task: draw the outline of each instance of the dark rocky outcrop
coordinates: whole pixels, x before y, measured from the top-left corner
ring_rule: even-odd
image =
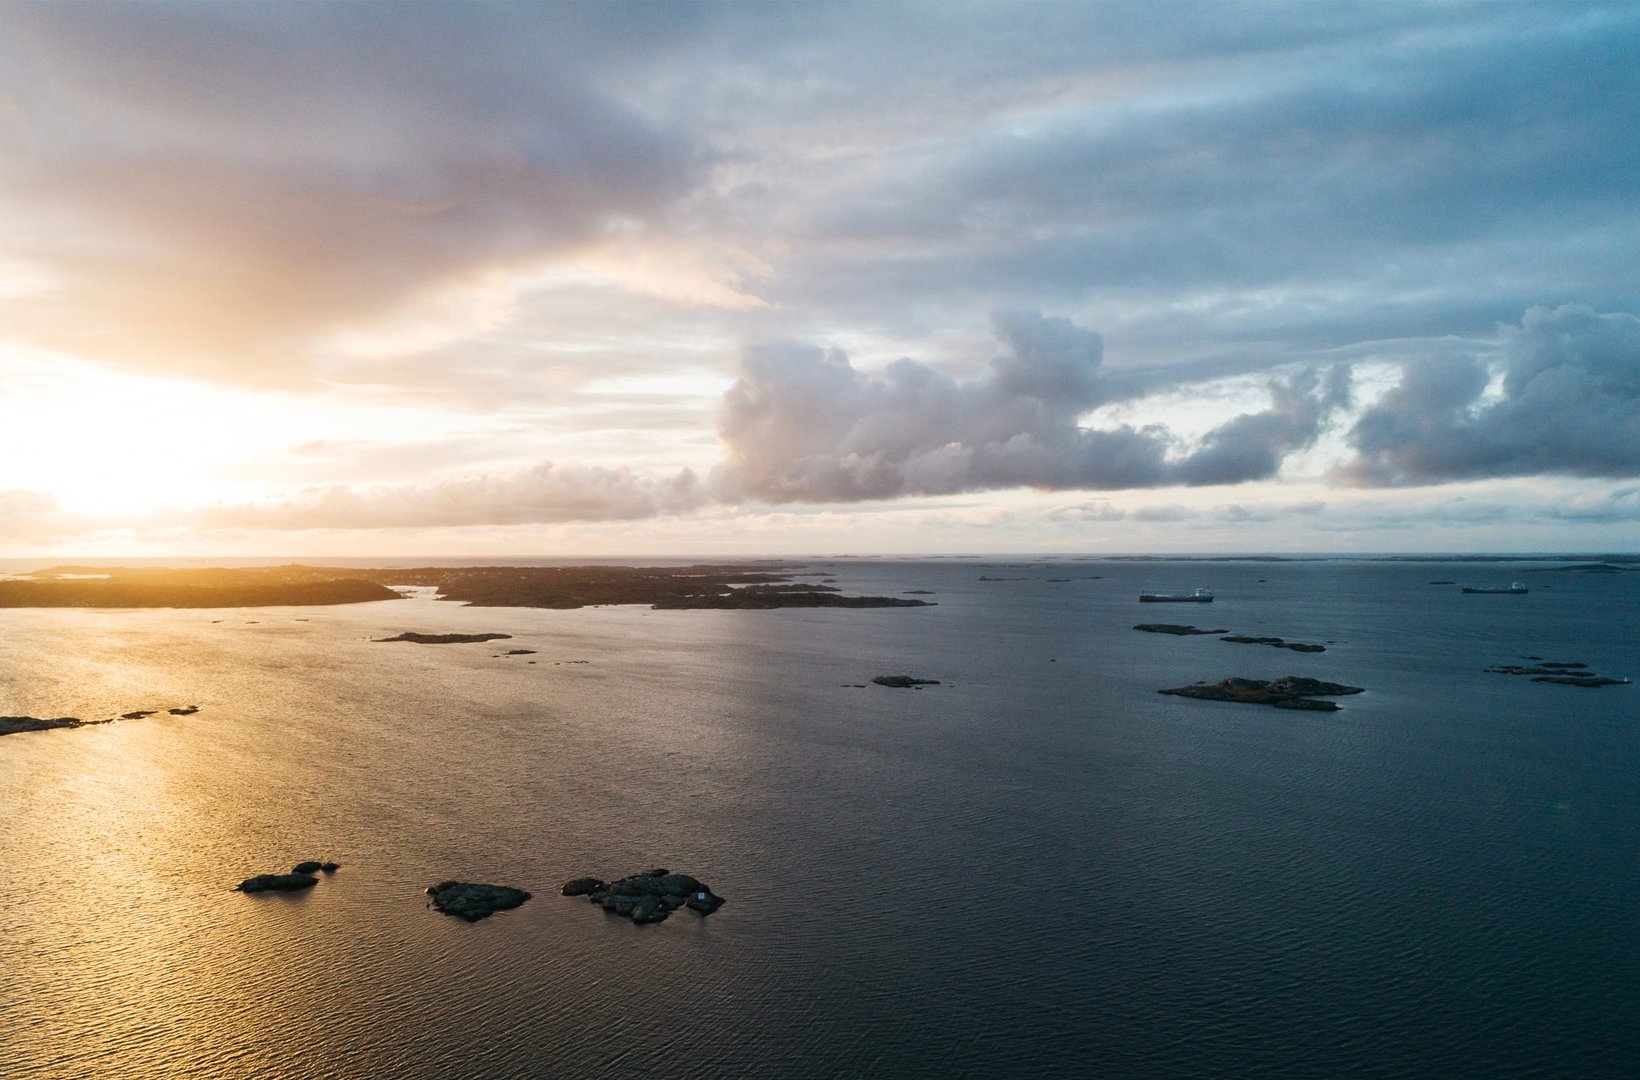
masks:
[[[497,911],[519,907],[532,896],[529,892],[515,888],[489,884],[445,881],[427,889],[426,893],[438,911],[473,922],[488,917]]]
[[[1176,624],[1152,624],[1136,624],[1133,629],[1137,631],[1183,636],[1206,635],[1219,635],[1228,632],[1223,629],[1206,630],[1198,628],[1192,625]]]
[[[724,609],[733,610],[762,610],[790,607],[813,608],[867,608],[932,606],[926,601],[880,596],[846,596],[838,593],[807,590],[785,592],[768,589],[753,589],[747,588],[712,594],[669,598],[650,605],[657,610]]]
[[[1198,683],[1188,686],[1160,690],[1158,693],[1208,700],[1267,705],[1279,708],[1318,711],[1337,711],[1340,707],[1335,703],[1317,698],[1346,695],[1364,692],[1362,688],[1296,676],[1286,676],[1270,681],[1232,677],[1215,684]]]
[[[238,891],[249,893],[269,891],[296,891],[312,887],[318,883],[318,878],[309,873],[295,871],[285,874],[261,874],[244,880],[236,887]]]
[[[299,874],[313,874],[321,872],[329,874],[339,869],[339,864],[334,862],[323,862],[315,860],[309,860],[298,864],[293,868],[292,873]]]
[[[376,642],[409,642],[423,644],[477,643],[498,640],[510,639],[512,635],[501,633],[466,634],[456,633],[433,634],[414,632],[406,632],[393,637],[372,640]]]
[[[601,879],[593,877],[583,877],[566,882],[561,888],[562,895],[569,896],[589,895],[606,887],[606,883]]]
[[[1527,657],[1537,662],[1535,666],[1501,665],[1485,669],[1489,673],[1529,676],[1535,682],[1586,687],[1596,687],[1628,684],[1629,679],[1605,677],[1589,670],[1589,665],[1581,662],[1559,662],[1545,661],[1538,657]]]
[[[928,685],[941,685],[937,680],[916,678],[908,675],[886,675],[873,677],[872,682],[877,685],[893,688],[913,688]]]
[[[703,882],[687,874],[673,874],[662,867],[607,883],[592,877],[577,878],[565,883],[561,890],[564,896],[584,896],[606,911],[642,924],[663,921],[674,911],[685,906],[706,916],[714,912],[725,902]]]
[[[119,720],[139,720],[155,715],[161,710],[134,710],[111,718],[96,720],[86,720],[76,717],[39,718],[31,716],[0,716],[0,736],[24,732],[97,726],[113,723]],[[200,712],[197,704],[183,708],[173,708],[166,710],[170,715],[185,716]]]
[[[63,728],[74,728],[111,722],[109,721],[86,721],[76,717],[40,718],[29,716],[0,716],[0,735]]]
[[[1312,653],[1326,652],[1324,645],[1293,642],[1289,642],[1279,637],[1260,637],[1236,635],[1220,637],[1221,641],[1244,644],[1260,644],[1299,652]]]

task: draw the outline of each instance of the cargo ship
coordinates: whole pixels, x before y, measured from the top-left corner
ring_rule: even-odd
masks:
[[[1141,593],[1138,598],[1142,602],[1194,602],[1201,603],[1212,602],[1214,598],[1212,592],[1207,588],[1203,587],[1195,589],[1192,593]]]
[[[1462,587],[1462,592],[1466,594],[1526,594],[1529,590],[1525,583],[1517,581],[1507,586],[1474,586],[1466,585]]]

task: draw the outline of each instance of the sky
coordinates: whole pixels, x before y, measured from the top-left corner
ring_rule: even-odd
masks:
[[[591,556],[790,553],[1640,551],[1640,4],[403,3],[12,3],[0,6],[0,556],[419,555]]]

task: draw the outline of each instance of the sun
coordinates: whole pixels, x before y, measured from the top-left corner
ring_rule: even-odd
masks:
[[[223,480],[220,464],[231,452],[240,418],[207,390],[185,383],[113,373],[72,360],[10,357],[4,367],[5,380],[0,392],[0,490],[43,493],[64,510],[89,515],[123,515],[207,503]]]

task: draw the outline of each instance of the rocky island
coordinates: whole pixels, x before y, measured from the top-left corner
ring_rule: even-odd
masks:
[[[1220,637],[1221,641],[1243,644],[1258,644],[1300,652],[1317,653],[1326,651],[1324,645],[1295,642],[1289,642],[1279,637],[1260,637],[1237,635]]]
[[[1628,678],[1614,678],[1602,676],[1590,671],[1586,662],[1552,662],[1539,660],[1535,666],[1502,665],[1484,669],[1490,673],[1530,676],[1533,682],[1586,687],[1596,687],[1629,684]]]
[[[481,633],[477,634],[404,632],[396,636],[370,640],[377,643],[406,642],[425,644],[481,643],[490,641],[510,639],[512,635],[503,633]]]
[[[349,568],[293,564],[276,567],[230,568],[154,568],[57,566],[13,580],[0,581],[0,607],[200,608],[335,604],[404,599],[395,587],[434,588],[437,599],[478,606],[570,609],[597,605],[642,604],[664,609],[708,608],[754,610],[784,607],[868,608],[926,606],[927,602],[899,597],[845,596],[826,583],[798,583],[791,568],[765,564],[756,567],[706,564],[677,567],[634,566]]]
[[[383,584],[364,580],[346,570],[291,565],[278,567],[236,568],[154,568],[57,566],[17,579],[0,581],[0,608],[43,607],[92,608],[202,608],[346,604],[399,598],[397,593]]]
[[[289,873],[279,873],[259,874],[241,881],[235,890],[247,893],[297,891],[313,887],[318,883],[317,873],[329,874],[340,868],[338,863],[309,860],[297,864]]]
[[[1267,705],[1278,708],[1317,711],[1337,711],[1340,707],[1335,702],[1319,699],[1327,697],[1348,695],[1364,692],[1362,688],[1296,676],[1287,676],[1268,681],[1232,677],[1215,684],[1198,683],[1187,686],[1160,690],[1159,693],[1208,700]]]
[[[711,915],[725,902],[704,883],[687,874],[673,874],[662,867],[607,883],[595,877],[578,878],[565,883],[561,889],[562,894],[570,897],[583,895],[604,910],[641,924],[660,922],[677,909],[687,907],[703,915]]]
[[[1223,629],[1206,630],[1198,628],[1192,625],[1178,624],[1136,624],[1133,629],[1140,632],[1167,634],[1178,636],[1211,635],[1220,635],[1228,632]]]
[[[893,688],[915,688],[927,685],[941,685],[937,680],[924,679],[901,674],[877,676],[872,679],[873,684]]]
[[[435,908],[442,913],[462,918],[469,922],[475,922],[488,917],[497,911],[519,907],[532,897],[529,892],[515,888],[489,884],[445,881],[428,888],[426,892]]]
[[[0,736],[24,732],[97,726],[113,723],[119,720],[135,720],[158,714],[159,709],[129,711],[118,716],[99,720],[86,720],[76,717],[41,718],[30,716],[0,716]],[[201,711],[196,704],[183,707],[175,707],[164,710],[171,716],[191,716]]]

